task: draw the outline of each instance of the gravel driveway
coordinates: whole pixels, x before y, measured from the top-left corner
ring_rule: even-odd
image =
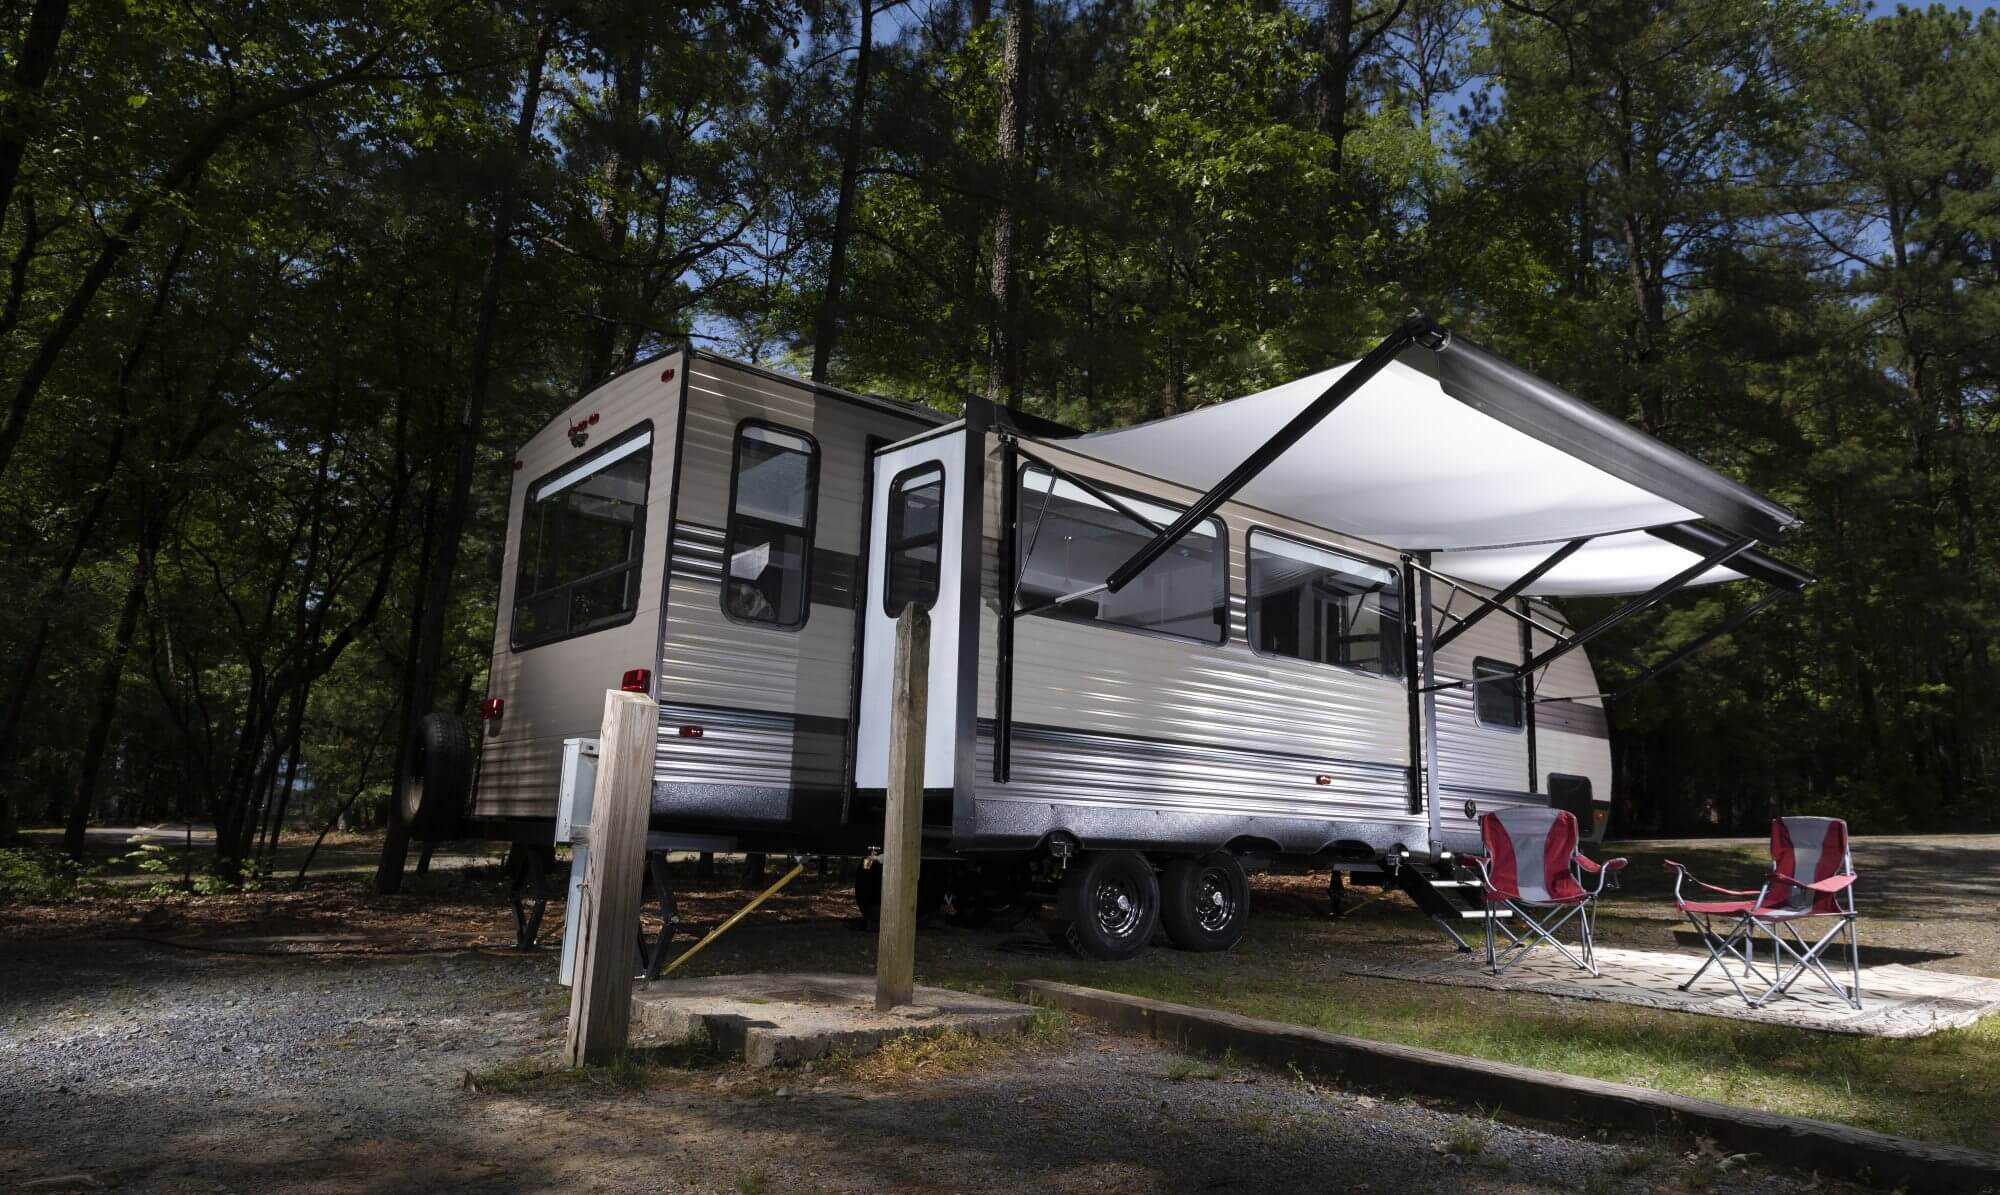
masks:
[[[1300,1084],[1266,1071],[1191,1064],[1148,1043],[1098,1034],[1080,1022],[1060,1044],[1010,1055],[975,1072],[863,1082],[851,1075],[752,1072],[734,1065],[661,1073],[660,1081],[634,1092],[590,1083],[508,1096],[468,1090],[467,1074],[547,1052],[561,1030],[562,990],[551,985],[553,958],[471,949],[385,956],[329,953],[229,954],[115,940],[0,946],[0,1190],[387,1192],[404,1190],[809,1191],[1579,1190],[1681,1190],[1690,1170],[1720,1191],[1800,1190],[1792,1178],[1626,1143],[1598,1143],[1443,1109]],[[309,940],[213,943],[244,950],[300,950]]]

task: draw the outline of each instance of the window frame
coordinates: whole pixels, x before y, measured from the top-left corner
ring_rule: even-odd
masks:
[[[1511,684],[1517,720],[1513,724],[1489,721],[1482,713],[1480,707],[1480,690],[1486,686],[1478,683],[1482,668],[1497,672],[1511,673],[1519,669],[1519,665],[1490,657],[1474,656],[1472,663],[1473,682],[1470,686],[1475,724],[1480,728],[1509,734],[1524,734],[1528,723],[1526,677],[1514,677]]]
[[[651,419],[641,421],[597,448],[556,466],[528,482],[523,489],[516,528],[514,583],[507,609],[509,652],[519,653],[627,625],[635,618],[644,596],[617,620],[526,642],[520,640],[516,612],[522,603],[521,580],[528,511],[532,497],[540,487],[565,474],[587,466],[641,436],[649,437],[645,499],[641,504],[641,520],[637,559],[623,567],[637,569],[643,575],[647,554],[646,545],[648,510],[652,500],[653,462],[652,451],[659,443]],[[599,579],[612,571],[608,569],[564,584],[559,588],[569,588],[582,581]],[[529,596],[541,596],[555,591],[550,589]],[[587,473],[578,484],[592,475]]]
[[[894,557],[898,546],[890,534],[897,498],[911,479],[935,473],[939,492],[939,515],[938,528],[934,537],[925,537],[936,544],[938,557],[933,566],[932,597],[920,607],[927,612],[934,609],[942,592],[944,554],[942,550],[945,530],[945,509],[949,475],[942,460],[928,460],[915,463],[892,476],[885,499],[882,559],[883,575],[882,607],[885,614],[892,619],[899,618],[902,611],[890,608],[891,590],[894,574]]]
[[[1400,566],[1383,563],[1350,550],[1318,542],[1261,524],[1253,524],[1246,528],[1244,562],[1245,640],[1253,654],[1267,660],[1286,661],[1307,666],[1330,668],[1402,687],[1407,687],[1408,679],[1399,672],[1395,675],[1373,671],[1350,664],[1318,660],[1266,651],[1259,647],[1255,627],[1256,598],[1253,590],[1252,543],[1256,535],[1264,534],[1310,549],[1325,552],[1389,572],[1394,577],[1402,609],[1397,625],[1400,631],[1397,640],[1399,648],[1405,641],[1410,629],[1412,613],[1409,595],[1403,592],[1403,576]],[[1397,658],[1399,671],[1408,665],[1399,652]]]
[[[1065,480],[1062,474],[1029,460],[1017,467],[1015,482],[1016,527],[1009,531],[1019,539],[1015,554],[1016,577],[1002,579],[1014,595],[1011,616],[1050,617],[1073,624],[1102,627],[1210,648],[1225,647],[1230,641],[1229,604],[1233,593],[1230,583],[1230,546],[1228,521],[1220,515],[1211,515],[1203,522],[1214,526],[1216,545],[1216,565],[1221,581],[1220,608],[1224,617],[1217,623],[1219,638],[1212,640],[1097,618],[1086,618],[1070,613],[1066,606],[1058,605],[1031,612],[1021,609],[1018,599],[1021,576],[1025,574],[1029,561],[1028,545],[1024,536],[1029,520],[1024,504],[1026,475],[1037,470],[1048,474],[1057,481]],[[1182,512],[1187,508],[1168,499],[1090,478],[1091,485],[1139,504],[1166,506]],[[1108,513],[1125,517],[1113,507],[1103,506]],[[1146,529],[1147,538],[1151,538],[1152,530]]]
[[[729,622],[742,626],[792,633],[802,631],[811,617],[813,564],[817,538],[818,498],[822,450],[817,438],[803,429],[752,416],[738,422],[730,435],[732,446],[728,498],[724,513],[722,556],[717,592],[717,609]],[[732,613],[727,605],[729,561],[734,556],[738,489],[744,431],[753,427],[803,439],[809,447],[806,482],[807,500],[802,530],[804,537],[801,553],[800,585],[803,596],[798,622],[794,623],[747,619]]]

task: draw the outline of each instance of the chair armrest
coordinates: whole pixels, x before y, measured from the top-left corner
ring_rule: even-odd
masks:
[[[1744,897],[1759,897],[1763,890],[1737,890],[1724,888],[1702,882],[1694,878],[1690,870],[1684,865],[1667,859],[1665,866],[1677,873],[1676,884],[1677,889],[1681,880],[1686,880],[1703,889],[1725,895]]]
[[[1616,875],[1627,865],[1628,860],[1622,857],[1610,859],[1601,864],[1588,858],[1580,852],[1574,852],[1573,857],[1574,862],[1585,871],[1597,874],[1598,880],[1593,892],[1593,897],[1601,895],[1606,886],[1617,887]]]
[[[1853,874],[1836,875],[1820,881],[1810,882],[1800,881],[1773,870],[1774,879],[1808,890],[1823,893],[1835,893],[1845,889],[1855,883],[1858,877]]]

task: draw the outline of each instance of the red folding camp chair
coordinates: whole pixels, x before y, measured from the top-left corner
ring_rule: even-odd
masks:
[[[1854,1009],[1861,1009],[1853,868],[1844,820],[1820,817],[1784,817],[1773,820],[1771,841],[1772,867],[1764,886],[1756,891],[1719,888],[1696,880],[1686,866],[1668,860],[1666,866],[1675,872],[1675,904],[1702,937],[1711,957],[1679,988],[1688,990],[1711,966],[1718,968],[1749,1006],[1760,1007],[1789,988],[1796,978],[1810,971]],[[1845,932],[1852,983],[1842,986],[1826,968],[1820,955]],[[1832,925],[1810,944],[1797,928],[1808,919],[1831,919]],[[1760,968],[1756,958],[1759,933],[1771,940],[1770,975]],[[1734,900],[1689,900],[1682,892],[1687,883]],[[1763,987],[1754,997],[1743,982]]]
[[[1484,814],[1479,817],[1484,856],[1472,859],[1483,880],[1488,965],[1495,976],[1513,965],[1543,941],[1570,961],[1592,975],[1597,975],[1592,932],[1593,905],[1606,885],[1628,861],[1621,857],[1599,864],[1578,852],[1578,824],[1570,812],[1551,808],[1517,807]],[[1578,923],[1579,941],[1576,953],[1556,936],[1572,919]],[[1503,909],[1522,919],[1523,934],[1502,923]],[[1596,875],[1596,887],[1586,889],[1580,882],[1579,871]],[[1510,943],[1496,954],[1497,934],[1505,933]]]

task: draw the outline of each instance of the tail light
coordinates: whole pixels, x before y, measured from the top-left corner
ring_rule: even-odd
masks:
[[[620,687],[622,691],[638,693],[650,693],[651,685],[651,673],[649,669],[638,668],[627,670],[623,675]]]
[[[480,708],[482,721],[490,722],[499,720],[504,712],[504,699],[497,697],[488,697],[483,700]]]

